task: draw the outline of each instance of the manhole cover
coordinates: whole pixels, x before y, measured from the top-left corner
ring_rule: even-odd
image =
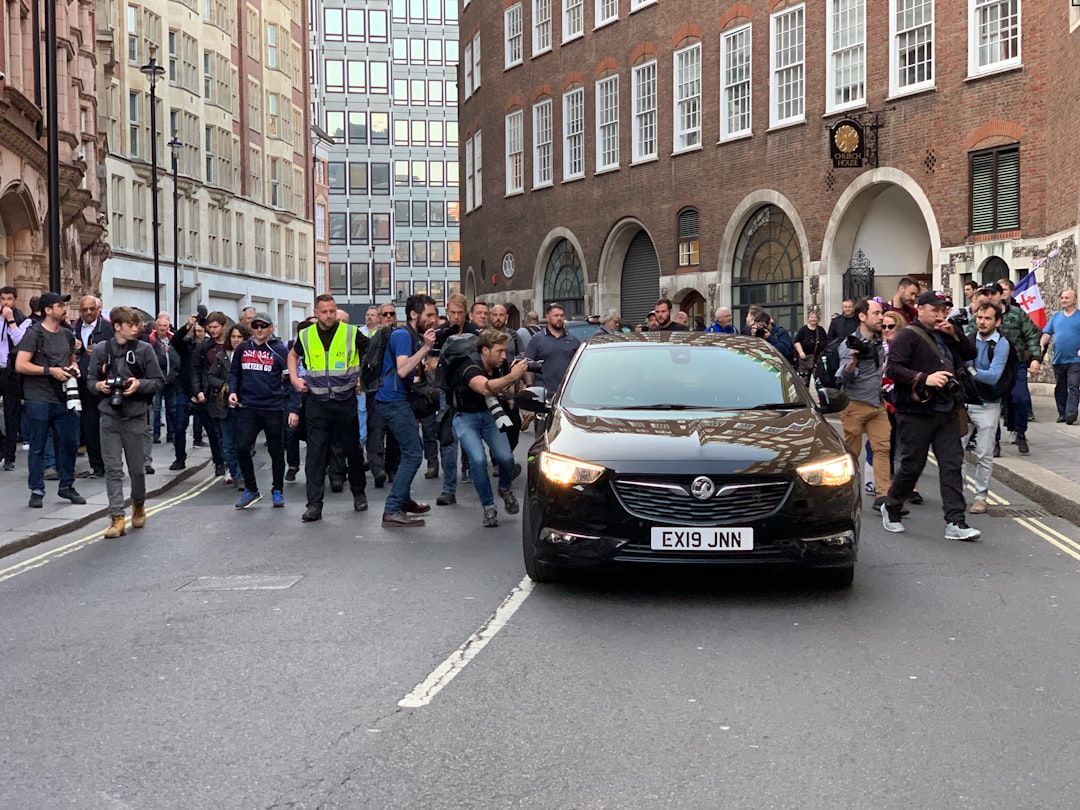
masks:
[[[990,517],[1001,518],[1017,518],[1024,517],[1033,518],[1046,517],[1049,515],[1045,510],[1035,507],[988,506],[987,513]]]
[[[213,576],[199,577],[181,586],[176,590],[207,591],[240,590],[277,590],[288,589],[302,579],[303,575],[274,576],[268,575],[236,575],[234,576]]]

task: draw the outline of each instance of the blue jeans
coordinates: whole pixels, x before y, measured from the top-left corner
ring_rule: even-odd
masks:
[[[44,467],[47,469],[56,467],[57,452],[56,447],[58,440],[54,430],[50,430],[50,439],[45,446]],[[30,419],[24,407],[21,410],[21,420],[20,433],[22,437],[22,441],[28,444],[30,443]]]
[[[1080,400],[1080,362],[1075,363],[1053,364],[1055,377],[1055,398],[1059,417],[1077,416]]]
[[[79,420],[77,412],[68,409],[65,403],[54,403],[28,400],[23,404],[28,420],[30,449],[28,460],[28,485],[32,493],[45,494],[44,472],[46,464],[46,451],[50,430],[55,431],[59,491],[72,488],[75,480],[75,461],[79,437]]]
[[[367,406],[366,402],[367,398],[363,392],[356,396],[359,427],[359,441],[361,446],[365,446],[367,439]]]
[[[234,479],[239,479],[241,475],[237,449],[237,416],[236,409],[229,408],[225,418],[218,420],[222,438],[222,449],[225,466]]]
[[[454,433],[470,462],[474,472],[473,481],[482,506],[486,508],[495,505],[483,444],[487,444],[498,466],[499,474],[499,490],[509,490],[512,484],[514,459],[506,435],[498,430],[493,417],[488,410],[475,413],[457,413],[453,419]]]
[[[391,488],[385,502],[384,513],[389,514],[400,512],[405,504],[411,500],[411,483],[421,465],[423,458],[422,447],[416,417],[407,401],[380,402],[376,400],[376,409],[383,418],[388,428],[397,441],[400,449],[401,460]]]

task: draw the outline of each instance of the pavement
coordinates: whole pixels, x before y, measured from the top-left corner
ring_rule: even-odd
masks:
[[[1002,457],[995,459],[993,479],[1009,487],[1049,512],[1080,526],[1080,424],[1070,426],[1057,422],[1057,412],[1050,386],[1036,385],[1032,396],[1036,419],[1028,428],[1029,455],[1021,456],[1011,441],[1011,434],[1002,432]],[[107,500],[104,479],[77,478],[76,488],[88,500],[85,506],[72,505],[56,497],[56,482],[46,481],[45,510],[30,509],[27,505],[26,453],[19,449],[14,472],[0,472],[0,513],[5,516],[7,525],[0,533],[0,558],[98,521],[103,532],[107,525]],[[211,463],[209,447],[190,447],[186,469],[181,471],[167,470],[173,458],[171,445],[154,445],[155,474],[147,477],[148,501],[162,495],[183,481],[197,474]],[[88,468],[85,456],[78,456],[77,471]]]

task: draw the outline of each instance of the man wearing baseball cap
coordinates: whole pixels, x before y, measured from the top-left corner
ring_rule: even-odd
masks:
[[[76,411],[67,407],[64,387],[68,380],[78,377],[74,333],[66,326],[67,304],[72,296],[49,291],[41,295],[38,304],[43,318],[28,328],[17,348],[15,371],[22,375],[24,410],[29,423],[28,483],[31,494],[28,506],[42,509],[44,496],[45,446],[51,431],[55,432],[57,446],[58,496],[76,504],[85,504],[87,500],[74,489],[76,454],[79,436],[79,417]]]
[[[916,298],[917,317],[908,329],[901,329],[890,345],[887,374],[895,382],[894,401],[901,458],[881,511],[884,530],[895,533],[906,531],[901,519],[902,508],[910,496],[926,464],[929,448],[933,448],[939,469],[940,489],[946,526],[945,539],[977,540],[982,532],[967,525],[962,473],[965,401],[955,372],[975,357],[975,350],[946,318],[953,304],[947,294],[927,290]]]

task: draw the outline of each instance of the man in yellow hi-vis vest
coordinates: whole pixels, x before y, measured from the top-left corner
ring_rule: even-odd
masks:
[[[315,311],[316,323],[301,329],[288,357],[289,376],[296,390],[301,393],[306,423],[307,445],[305,468],[307,502],[302,522],[319,521],[322,516],[325,481],[331,442],[341,447],[347,460],[349,481],[356,512],[366,511],[368,507],[363,454],[360,446],[356,394],[359,390],[361,365],[369,340],[358,327],[338,321],[336,302],[332,295],[324,294],[316,298]],[[290,428],[299,424],[299,413],[291,413],[289,419]],[[305,368],[304,377],[298,374],[301,359]]]

